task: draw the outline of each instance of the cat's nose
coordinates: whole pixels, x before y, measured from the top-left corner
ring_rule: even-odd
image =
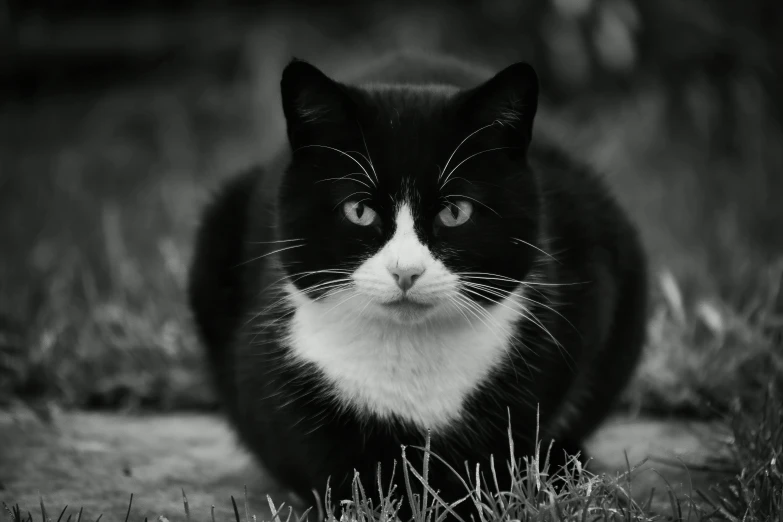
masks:
[[[409,267],[407,268],[392,268],[390,271],[398,286],[403,292],[407,292],[415,283],[425,270],[419,267]]]

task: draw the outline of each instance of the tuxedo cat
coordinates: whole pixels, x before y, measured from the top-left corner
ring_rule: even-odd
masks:
[[[227,181],[203,214],[189,279],[189,299],[218,392],[242,441],[274,477],[305,499],[324,491],[329,477],[333,500],[350,499],[352,473],[357,469],[372,496],[379,461],[386,485],[396,459],[398,492],[405,489],[400,477],[401,445],[422,446],[430,429],[433,452],[464,473],[464,461],[487,469],[491,453],[499,464],[510,455],[507,431],[510,423],[518,456],[533,452],[538,412],[542,447],[555,440],[550,459],[555,467],[565,461],[565,454],[582,451],[582,442],[605,417],[634,369],[644,339],[646,307],[646,260],[635,229],[600,178],[561,149],[534,134],[539,82],[531,66],[518,62],[490,77],[457,62],[402,55],[371,69],[367,76],[351,84],[337,82],[306,62],[294,59],[282,72],[281,91],[289,146],[276,164],[238,174]],[[430,481],[445,500],[455,501],[467,493],[455,475],[433,460]],[[415,466],[421,464],[421,452],[410,448],[405,453]],[[470,501],[459,512],[469,516]]]

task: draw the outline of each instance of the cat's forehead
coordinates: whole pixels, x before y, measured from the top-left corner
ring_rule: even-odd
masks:
[[[399,86],[376,85],[366,90],[366,105],[361,124],[371,156],[376,161],[386,177],[397,178],[402,193],[410,194],[421,179],[437,178],[439,162],[445,161],[444,155],[453,140],[452,109],[451,102],[455,89],[450,87],[405,85]],[[406,179],[409,185],[402,186]]]
[[[403,85],[369,84],[363,88],[370,111],[377,119],[376,123],[384,124],[386,119],[391,124],[424,124],[428,121],[442,117],[450,112],[451,106],[451,101],[458,89],[450,86],[440,85]]]

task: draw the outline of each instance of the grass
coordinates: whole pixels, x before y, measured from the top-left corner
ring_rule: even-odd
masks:
[[[537,444],[534,455],[517,457],[509,429],[510,460],[505,463],[513,480],[508,490],[499,488],[495,462],[489,469],[471,468],[465,462],[465,471],[459,474],[464,485],[466,494],[462,501],[475,505],[483,522],[591,520],[635,522],[720,520],[754,522],[770,522],[783,520],[783,415],[780,408],[780,390],[771,384],[762,403],[741,404],[739,399],[731,416],[732,438],[728,446],[728,457],[707,465],[738,470],[731,478],[715,485],[709,495],[699,491],[690,496],[678,498],[667,484],[667,502],[653,502],[654,492],[642,500],[632,487],[643,461],[633,466],[626,460],[628,471],[614,475],[591,473],[573,457],[556,476],[549,464],[549,450]],[[367,477],[354,476],[352,499],[332,499],[327,488],[323,501],[316,495],[316,507],[297,512],[290,506],[276,503],[267,495],[271,517],[267,519],[274,522],[307,520],[394,521],[399,507],[399,490],[405,502],[411,502],[414,522],[441,522],[448,516],[461,520],[452,510],[455,505],[443,502],[429,484],[428,462],[439,457],[430,452],[429,438],[425,447],[403,447],[401,460],[402,484],[382,484],[380,470],[373,482]],[[230,497],[236,522],[256,522],[256,515],[251,515],[246,490],[242,517],[234,497]],[[33,514],[16,505],[12,509],[3,504],[11,522],[34,522]],[[424,451],[423,469],[415,469],[405,456],[408,451]],[[70,522],[74,514],[65,505],[56,521]],[[191,515],[186,492],[182,491],[184,519],[190,522]],[[42,522],[52,522],[48,511],[41,498],[40,513]],[[377,506],[366,492],[375,487],[381,502]],[[424,486],[422,495],[414,494],[411,485],[417,482]],[[131,493],[125,521],[130,517],[133,497]],[[79,509],[75,522],[81,522],[82,513]],[[193,519],[203,519],[205,514],[198,514]],[[216,521],[213,505],[211,519]]]
[[[699,298],[689,305],[685,301],[679,284],[670,272],[660,272],[658,279],[658,295],[648,327],[649,337],[647,348],[633,385],[626,392],[623,403],[632,410],[653,414],[677,415],[693,418],[708,418],[730,413],[733,400],[749,401],[763,394],[772,379],[777,387],[783,386],[783,317],[781,313],[783,262],[762,272],[754,291],[755,298],[742,307],[711,299]]]
[[[212,403],[200,372],[200,354],[191,332],[183,297],[190,235],[209,187],[207,161],[237,163],[239,155],[227,144],[217,153],[207,145],[202,155],[189,128],[194,118],[205,117],[216,133],[223,129],[214,114],[220,110],[223,124],[236,115],[226,103],[211,109],[208,94],[194,93],[202,84],[187,89],[163,88],[154,92],[110,93],[68,134],[66,108],[46,105],[33,111],[36,124],[16,130],[23,136],[4,141],[3,153],[15,175],[3,181],[10,201],[4,207],[3,233],[9,246],[0,267],[0,369],[6,401],[18,395],[34,401],[54,399],[67,406],[90,407],[148,406],[156,408],[208,406]],[[29,136],[48,123],[53,136],[43,135],[32,149],[27,151]],[[232,122],[235,132],[242,132],[239,117]],[[10,114],[19,122],[31,114]],[[201,132],[198,139],[209,140],[211,132]],[[153,111],[143,107],[151,96]],[[82,100],[84,111],[91,100]],[[182,104],[191,104],[186,115]],[[26,203],[16,205],[13,196]],[[220,96],[231,98],[227,89]]]
[[[714,504],[719,513],[729,521],[783,521],[783,415],[781,389],[778,385],[770,384],[763,401],[742,399],[738,399],[734,402],[731,423],[734,440],[731,446],[731,460],[741,472],[728,481],[717,485],[713,488],[718,497],[718,502]]]

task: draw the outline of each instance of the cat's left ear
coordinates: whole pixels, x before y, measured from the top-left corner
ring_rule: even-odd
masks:
[[[294,148],[317,141],[349,120],[352,103],[345,86],[331,79],[314,66],[302,60],[294,59],[284,69],[280,85],[283,109],[287,124],[287,130],[289,141]]]
[[[474,131],[485,126],[491,125],[507,144],[507,146],[518,147],[525,153],[532,137],[532,131],[538,103],[539,84],[537,74],[531,65],[523,62],[518,62],[504,69],[482,84],[466,92],[461,107],[466,121]]]

